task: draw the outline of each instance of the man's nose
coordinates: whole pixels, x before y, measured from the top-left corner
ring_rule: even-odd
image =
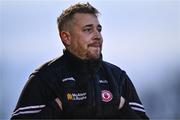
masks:
[[[93,37],[94,40],[101,40],[102,38],[101,33],[97,30],[96,30]]]

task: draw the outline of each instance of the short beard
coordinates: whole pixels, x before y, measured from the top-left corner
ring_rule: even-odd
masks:
[[[89,51],[86,55],[87,56],[86,59],[89,60],[96,60],[100,59],[101,55],[101,49],[97,54],[93,55],[95,54],[91,54]]]

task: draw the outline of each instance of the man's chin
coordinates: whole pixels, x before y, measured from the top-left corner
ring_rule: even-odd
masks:
[[[97,53],[92,53],[88,54],[88,59],[95,60],[99,59],[101,56],[101,52]]]

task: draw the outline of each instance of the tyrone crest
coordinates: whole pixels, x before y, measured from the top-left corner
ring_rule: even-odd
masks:
[[[107,102],[111,101],[113,97],[112,93],[110,91],[106,90],[103,90],[101,91],[102,101]]]

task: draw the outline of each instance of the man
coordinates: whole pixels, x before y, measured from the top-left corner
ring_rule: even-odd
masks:
[[[58,23],[59,35],[65,47],[64,54],[60,57],[46,63],[30,75],[29,79],[21,94],[19,101],[12,115],[12,119],[21,118],[84,118],[123,118],[148,119],[143,106],[131,81],[125,72],[118,67],[102,60],[102,54],[101,54],[103,39],[101,33],[102,26],[100,24],[97,17],[98,13],[97,9],[92,6],[88,3],[78,3],[68,8],[59,16],[57,21]]]

